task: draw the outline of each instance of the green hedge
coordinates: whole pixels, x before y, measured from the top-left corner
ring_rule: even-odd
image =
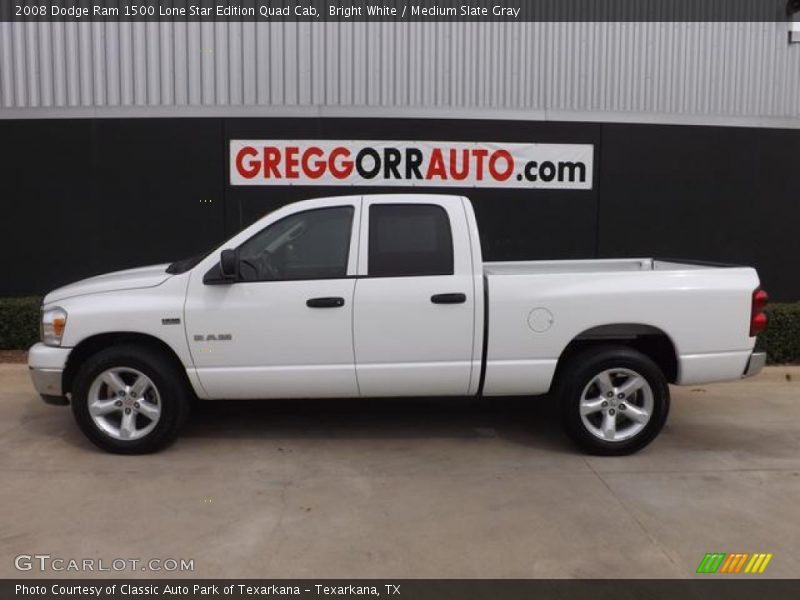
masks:
[[[40,303],[42,298],[34,297],[24,297],[20,298],[0,298],[0,349],[27,349],[39,340]]]
[[[757,342],[757,349],[767,351],[769,364],[800,363],[800,302],[791,304],[781,304],[777,303],[768,305],[766,311],[769,317],[769,324],[765,333],[760,336]]]
[[[768,360],[770,364],[800,363],[800,302],[791,304],[770,304],[767,308],[770,322],[767,331],[758,338],[757,348],[768,351]],[[27,349],[39,339],[39,316],[41,299],[37,297],[0,299],[0,349]]]

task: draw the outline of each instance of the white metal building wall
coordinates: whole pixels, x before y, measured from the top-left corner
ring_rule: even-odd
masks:
[[[308,115],[353,116],[374,115],[686,122],[800,127],[800,44],[789,44],[787,23],[637,23],[289,23],[5,23],[0,23],[0,117],[253,115],[257,116]]]

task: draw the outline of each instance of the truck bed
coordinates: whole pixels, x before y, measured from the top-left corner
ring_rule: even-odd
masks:
[[[678,360],[677,384],[691,384],[741,377],[751,352],[753,341],[748,332],[752,295],[758,284],[758,277],[752,268],[727,265],[641,258],[621,259],[502,262],[485,262],[483,272],[487,294],[485,395],[507,395],[525,390],[546,393],[547,387],[536,388],[536,382],[551,381],[561,353],[573,339],[633,331],[648,335],[662,335],[670,341]]]
[[[484,262],[484,275],[537,275],[561,273],[609,273],[639,271],[680,271],[704,269],[711,269],[732,266],[713,263],[666,260],[651,258],[628,258],[622,259],[559,260],[545,261],[528,261]]]

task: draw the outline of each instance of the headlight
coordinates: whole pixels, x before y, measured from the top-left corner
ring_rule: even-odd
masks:
[[[58,307],[44,310],[42,314],[41,331],[41,339],[44,344],[52,346],[60,346],[66,325],[67,317],[66,311]]]

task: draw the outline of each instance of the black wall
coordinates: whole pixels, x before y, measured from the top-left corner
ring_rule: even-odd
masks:
[[[0,296],[38,294],[78,278],[126,267],[163,262],[196,253],[216,244],[275,207],[303,198],[353,193],[348,187],[233,187],[228,184],[228,139],[422,139],[426,140],[585,143],[595,144],[594,189],[589,191],[417,188],[413,190],[464,194],[473,200],[482,234],[483,249],[486,260],[655,256],[734,262],[758,267],[764,285],[776,300],[800,300],[800,280],[791,267],[800,255],[800,203],[792,187],[793,163],[800,154],[800,130],[784,130],[687,126],[434,120],[311,119],[177,119],[0,120],[0,201],[2,205],[0,247],[7,276],[0,280]],[[399,192],[399,188],[358,188],[365,192]]]

